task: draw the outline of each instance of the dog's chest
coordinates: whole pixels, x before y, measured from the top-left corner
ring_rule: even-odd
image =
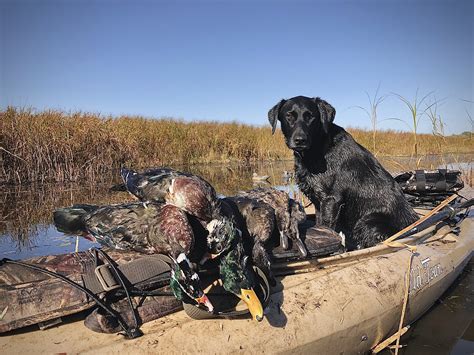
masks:
[[[299,187],[302,192],[311,199],[314,204],[315,200],[321,200],[328,196],[332,195],[332,183],[334,180],[332,174],[328,172],[320,173],[312,173],[307,170],[302,171],[296,173],[296,180]]]

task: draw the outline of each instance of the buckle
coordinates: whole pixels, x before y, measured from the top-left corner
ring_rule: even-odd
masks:
[[[97,278],[99,282],[105,291],[108,291],[120,288],[120,285],[116,280],[114,276],[110,271],[109,266],[109,264],[104,264],[97,266],[94,271]]]

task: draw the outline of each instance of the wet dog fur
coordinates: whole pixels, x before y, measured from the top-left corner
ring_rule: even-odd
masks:
[[[316,218],[318,224],[329,227],[345,234],[347,249],[353,249],[370,247],[387,238],[416,220],[417,216],[406,200],[400,187],[370,152],[356,142],[351,135],[339,126],[333,123],[336,111],[329,103],[321,99],[298,96],[287,100],[282,100],[269,111],[268,117],[274,133],[279,120],[288,147],[294,151],[295,169],[296,180],[300,189],[315,205],[317,211]]]

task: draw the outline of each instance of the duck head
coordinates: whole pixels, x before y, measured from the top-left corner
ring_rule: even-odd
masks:
[[[253,289],[257,283],[257,279],[250,263],[249,262],[249,257],[245,255],[242,244],[239,240],[230,251],[221,257],[219,265],[219,273],[225,290],[234,294],[246,303],[253,319],[259,321],[263,320],[263,307],[260,300]]]
[[[241,234],[241,231],[235,227],[235,225],[231,219],[224,217],[220,219],[214,219],[209,222],[206,227],[208,232],[207,243],[207,249],[208,251],[201,261],[201,263],[205,262],[208,259],[213,259],[218,257],[222,254],[230,250],[233,245],[236,238],[240,238]]]
[[[207,241],[207,246],[209,251],[201,261],[201,265],[208,259],[213,259],[218,258],[219,272],[225,290],[234,294],[245,302],[254,320],[261,321],[263,318],[263,307],[254,290],[256,283],[256,278],[252,267],[249,261],[249,257],[245,255],[242,243],[242,232],[237,228],[231,218],[224,217],[218,220],[213,220],[208,223],[207,227],[209,234]]]
[[[171,271],[170,287],[173,293],[178,300],[186,302],[190,301],[198,305],[204,305],[211,314],[214,310],[214,307],[202,289],[199,277],[196,272],[193,271],[189,262],[184,254],[180,254],[174,263],[174,267]]]

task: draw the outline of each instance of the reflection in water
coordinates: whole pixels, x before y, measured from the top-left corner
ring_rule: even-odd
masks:
[[[106,185],[94,186],[72,186],[44,185],[39,187],[35,186],[28,189],[21,187],[16,187],[9,190],[0,192],[2,217],[0,221],[0,258],[5,251],[4,247],[13,243],[24,256],[27,250],[31,250],[31,256],[39,256],[37,248],[45,246],[38,244],[38,238],[43,243],[51,244],[46,237],[50,234],[50,228],[52,221],[52,213],[55,208],[71,205],[75,203],[90,203],[95,204],[119,202],[130,197],[126,194],[118,195],[109,193]],[[9,257],[17,257],[11,254],[11,250],[14,246],[8,247]],[[67,249],[59,252],[68,252],[72,249]],[[48,254],[47,249],[41,248]]]

